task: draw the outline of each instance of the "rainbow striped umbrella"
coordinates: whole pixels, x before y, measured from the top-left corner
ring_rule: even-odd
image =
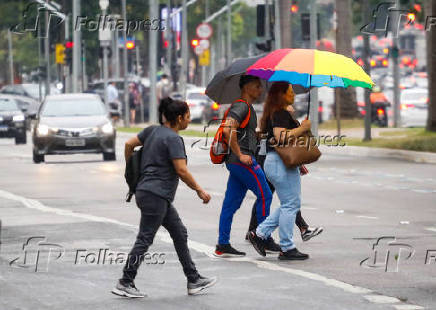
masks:
[[[268,54],[246,69],[246,74],[257,76],[268,81],[284,81],[293,84],[298,84],[307,87],[320,87],[324,86],[331,87],[346,87],[350,86],[372,88],[374,83],[359,65],[350,58],[339,54],[311,49],[278,49]]]

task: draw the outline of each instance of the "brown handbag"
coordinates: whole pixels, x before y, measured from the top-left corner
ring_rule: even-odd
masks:
[[[285,137],[285,142],[280,144],[276,143],[272,145],[282,160],[284,164],[287,168],[294,168],[301,165],[308,164],[312,163],[318,160],[321,155],[317,145],[317,140],[310,131],[309,131],[298,137]],[[270,141],[275,143],[275,138],[274,141]]]

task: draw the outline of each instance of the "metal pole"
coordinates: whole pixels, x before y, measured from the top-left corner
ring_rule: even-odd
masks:
[[[231,0],[227,0],[227,65],[230,65],[232,58],[232,45],[231,26]]]
[[[206,85],[206,74],[207,66],[202,66],[202,84],[201,84],[204,88]],[[207,19],[209,14],[209,0],[205,0],[205,19]],[[210,53],[209,56],[210,58]]]
[[[319,110],[318,93],[318,89],[314,86],[310,91],[310,96],[311,100],[310,105],[309,119],[311,120],[312,128],[311,127],[312,133],[316,138],[318,135],[319,115],[318,108]],[[317,7],[316,0],[311,0],[310,7],[310,47],[315,50],[316,46],[316,43],[318,35],[317,30]]]
[[[82,48],[83,46],[82,54],[82,90],[86,90],[87,88],[87,83],[86,66],[86,44],[84,40],[82,40]]]
[[[127,39],[127,35],[126,31],[123,31],[124,44],[123,48],[123,52],[124,82],[124,101],[123,99],[124,107],[124,126],[126,127],[130,127],[130,125],[128,99],[129,94],[128,93],[128,71],[127,50],[126,45]],[[127,21],[126,12],[126,0],[122,0],[122,17],[123,21]],[[149,31],[152,32],[154,31]]]
[[[65,81],[65,93],[70,93],[71,91],[71,74],[69,65],[64,65]],[[71,40],[70,39],[69,26],[69,22],[70,18],[69,15],[67,15],[64,23],[65,27],[65,41]]]
[[[100,45],[103,49],[103,70],[104,90],[104,101],[107,106],[109,105],[108,98],[108,51],[108,47],[105,45],[109,42],[101,41],[100,40]],[[106,10],[102,10],[102,14],[105,19],[106,16]]]
[[[135,45],[135,52],[136,60],[135,58],[136,66],[136,75],[140,76],[140,64],[139,49],[139,45]]]
[[[187,16],[188,18],[187,9],[187,4],[186,0],[183,0],[182,9],[182,39],[181,37],[182,43],[181,41],[182,47],[181,45],[182,51],[181,50],[182,58],[182,73],[180,79],[181,84],[181,88],[180,90],[184,99],[186,98],[187,75],[188,73],[188,37]]]
[[[14,75],[13,62],[13,58],[12,41],[12,35],[10,30],[8,28],[8,45],[9,57],[10,75],[10,84],[14,84]]]
[[[149,31],[149,69],[150,89],[149,112],[149,121],[151,124],[155,124],[158,122],[157,115],[157,105],[158,107],[156,89],[157,65],[157,31]],[[158,19],[158,5],[157,0],[149,0],[150,10],[150,19]],[[184,13],[183,18],[186,24],[186,16]],[[184,0],[184,4],[186,7],[186,0]]]
[[[398,54],[398,32],[392,29],[393,39],[393,45],[392,50],[394,51],[392,56],[393,64],[393,85],[394,89],[393,96],[393,109],[394,123],[394,127],[400,127],[400,114],[399,108],[400,106],[399,99],[400,94],[399,93],[399,77]],[[391,27],[394,27],[399,24],[398,20],[400,17],[398,11],[394,11],[394,22]],[[399,0],[395,0],[395,6],[398,10],[400,8],[400,4]]]
[[[46,34],[44,50],[45,48],[45,59],[46,71],[45,90],[45,96],[50,95],[50,61],[49,40],[49,33],[50,35],[49,28],[49,13],[47,9],[45,12],[45,28]],[[47,0],[47,4],[48,2],[48,0]]]
[[[120,67],[119,50],[119,42],[118,44],[119,38],[119,32],[116,28],[115,31],[115,41],[114,52],[115,68],[115,78],[120,78]]]
[[[80,28],[76,27],[76,23],[77,19],[80,14],[80,0],[73,0],[73,57],[73,62],[72,85],[72,92],[74,93],[79,92],[79,86],[78,81],[80,73]]]
[[[364,135],[364,141],[371,141],[371,110],[370,93],[370,89],[364,88],[365,109],[364,126],[365,126]],[[367,74],[370,75],[370,65],[369,61],[370,51],[369,36],[364,34],[363,39],[363,53],[364,69]],[[368,15],[369,17],[368,11],[369,7],[367,1],[362,1],[362,21],[366,24],[368,21]]]
[[[275,20],[274,18],[275,42],[275,49],[280,49],[281,47],[281,29],[280,10],[280,0],[275,0],[274,8]],[[289,14],[289,12],[286,13]]]
[[[166,34],[165,36],[167,44],[166,58],[166,62],[168,67],[169,72],[171,72],[172,62],[171,56],[172,50],[172,23],[171,10],[172,12],[171,0],[167,0],[167,7],[166,28]]]
[[[266,40],[270,39],[270,13],[269,4],[269,0],[265,0],[265,36]]]

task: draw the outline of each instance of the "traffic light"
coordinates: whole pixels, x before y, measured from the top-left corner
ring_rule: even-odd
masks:
[[[135,41],[130,40],[125,43],[126,49],[131,50],[135,48]]]
[[[65,61],[66,65],[70,66],[71,68],[72,62],[73,46],[73,42],[71,41],[67,41],[65,44]]]
[[[291,5],[291,13],[295,14],[298,13],[299,7],[299,6],[296,0],[292,0]]]
[[[199,44],[199,40],[197,39],[193,39],[192,38],[191,43],[192,48],[196,48]]]
[[[257,50],[258,49],[262,51],[267,52],[268,52],[272,50],[272,40],[270,39],[260,43],[256,43]]]

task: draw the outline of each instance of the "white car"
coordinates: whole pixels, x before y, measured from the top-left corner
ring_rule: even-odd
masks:
[[[412,89],[408,89],[402,90],[400,100],[401,105],[400,107],[401,119],[401,123],[402,127],[425,127],[426,125],[428,113],[428,90],[424,88],[416,88]]]
[[[205,88],[191,88],[186,91],[186,102],[188,103],[190,110],[191,116],[191,120],[194,121],[202,121],[204,109],[205,109],[205,106],[211,103],[211,99],[208,98],[205,94]]]

